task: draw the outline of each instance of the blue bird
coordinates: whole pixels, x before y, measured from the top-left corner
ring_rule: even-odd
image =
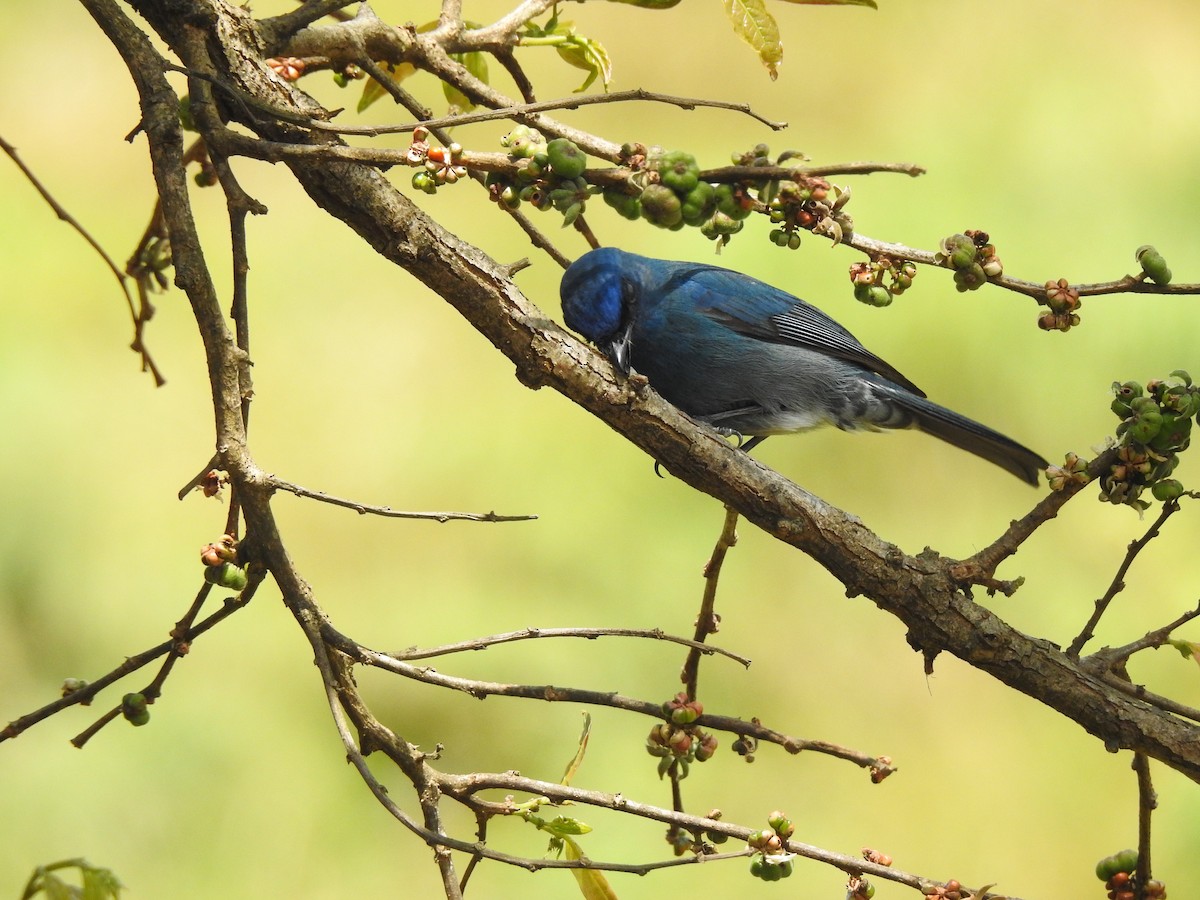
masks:
[[[914,427],[993,463],[1034,485],[1047,460],[1007,437],[935,403],[892,366],[868,351],[844,328],[815,307],[779,289],[745,275],[710,265],[652,259],[610,247],[588,251],[568,268],[559,287],[567,326],[595,344],[623,374],[636,370],[665,399],[694,418],[726,432],[751,437],[743,446],[748,450],[769,435],[802,431],[830,423],[844,430]]]

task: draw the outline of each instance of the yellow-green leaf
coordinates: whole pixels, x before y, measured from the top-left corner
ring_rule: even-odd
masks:
[[[577,882],[584,900],[617,900],[617,895],[602,872],[596,869],[570,869]],[[565,855],[568,860],[578,860],[583,858],[582,850],[576,842],[568,837],[564,837]]]
[[[1168,642],[1178,650],[1185,659],[1192,659],[1200,664],[1200,644],[1182,640],[1173,639]]]
[[[570,835],[580,835],[588,833],[592,830],[591,826],[572,817],[557,816],[552,820],[541,824],[539,828],[559,838],[565,838]]]
[[[568,786],[582,763],[587,746],[590,733],[591,720],[590,713],[584,712],[584,723],[583,730],[578,743],[577,751],[565,770],[561,783]]]
[[[485,84],[489,84],[489,77],[486,57],[482,52],[472,51],[461,54],[452,54],[452,58],[463,65],[473,76]],[[446,82],[442,82],[443,92],[448,103],[462,112],[467,112],[475,108],[475,104],[464,94],[455,87]]]
[[[362,94],[357,105],[357,112],[362,112],[380,98],[387,95],[386,89],[379,83],[369,76],[365,81]],[[392,78],[397,84],[401,83],[417,71],[415,67],[407,63],[400,63],[395,65],[389,63],[386,68]],[[430,21],[418,27],[417,32],[428,32],[438,25],[436,21]]]
[[[570,34],[567,40],[555,45],[556,50],[562,59],[577,68],[587,71],[589,74],[583,83],[575,92],[585,91],[594,82],[597,77],[601,78],[603,88],[607,92],[612,74],[612,63],[607,51],[600,43],[578,35]]]
[[[778,26],[773,16],[767,11],[763,0],[724,0],[724,6],[733,26],[734,32],[749,44],[758,53],[772,80],[778,77],[777,66],[782,62],[783,50]]]

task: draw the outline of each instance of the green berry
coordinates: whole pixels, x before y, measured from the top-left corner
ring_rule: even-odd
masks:
[[[659,159],[657,167],[660,174],[660,182],[680,194],[687,194],[695,188],[698,182],[699,167],[694,156],[684,151],[671,151],[666,153]]]
[[[987,277],[981,265],[973,262],[962,268],[957,268],[953,275],[953,279],[957,290],[961,292],[978,289],[987,281]]]
[[[668,228],[682,223],[682,205],[680,199],[669,187],[659,184],[655,184],[647,187],[642,193],[640,198],[643,214],[648,221],[660,227]]]
[[[1190,440],[1191,419],[1177,414],[1173,412],[1164,410],[1161,414],[1161,421],[1157,432],[1149,442],[1151,449],[1161,453],[1170,451],[1186,449]]]
[[[242,569],[231,563],[227,562],[217,565],[204,567],[204,580],[218,586],[240,591],[247,586],[247,578],[245,573]]]
[[[1172,273],[1161,254],[1152,245],[1144,245],[1135,252],[1135,257],[1147,277],[1156,284],[1165,285],[1171,281]]]
[[[854,295],[856,300],[871,306],[882,307],[890,305],[894,296],[884,286],[867,283],[859,283],[854,285]]]
[[[1136,850],[1132,849],[1125,849],[1114,855],[1114,859],[1116,867],[1115,872],[1121,872],[1132,873],[1136,870],[1138,861],[1138,854]]]
[[[696,709],[689,705],[685,705],[671,710],[669,714],[672,723],[676,725],[683,726],[690,725],[698,719],[700,714]]]
[[[1163,424],[1163,414],[1158,405],[1151,397],[1139,397],[1130,402],[1130,416],[1123,424],[1131,440],[1145,444],[1155,438]]]
[[[1143,396],[1144,391],[1142,386],[1138,383],[1133,381],[1128,381],[1120,384],[1114,381],[1112,387],[1115,397],[1111,407],[1112,411],[1123,418],[1129,414],[1131,402],[1135,399]]]
[[[611,207],[626,219],[635,220],[641,216],[641,204],[638,197],[632,196],[617,188],[606,188],[602,195],[605,203]]]
[[[126,720],[135,726],[141,726],[148,723],[150,716],[147,706],[147,701],[142,693],[128,693],[122,698],[121,707],[122,714]]]
[[[973,265],[976,261],[978,250],[973,239],[967,235],[959,233],[950,236],[942,240],[940,245],[939,258],[946,260],[953,269],[960,270],[965,269]]]
[[[515,186],[507,184],[499,194],[499,200],[502,205],[511,210],[519,207],[520,203],[519,193]]]
[[[550,167],[559,176],[572,179],[581,176],[586,167],[586,155],[578,146],[568,139],[564,138],[556,138],[547,144],[546,153]]]
[[[1178,480],[1172,479],[1165,479],[1155,483],[1151,489],[1152,495],[1159,501],[1167,501],[1177,499],[1183,494],[1184,490],[1183,486]]]
[[[193,118],[190,107],[190,95],[183,95],[178,102],[178,114],[181,126],[184,130],[192,132],[198,132],[198,129]]]
[[[744,228],[744,222],[730,217],[718,210],[705,222],[700,226],[701,234],[711,240],[735,234]]]
[[[732,185],[723,183],[716,187],[716,202],[718,212],[735,220],[743,220],[751,214],[751,207],[746,201],[745,195],[738,192]]]
[[[412,177],[412,186],[416,189],[425,193],[430,194],[436,193],[437,185],[435,178],[430,172],[423,170],[415,173]]]
[[[545,152],[546,144],[544,136],[536,130],[524,125],[518,125],[502,138],[501,143],[513,158],[528,158],[539,152]]]
[[[690,225],[700,225],[712,215],[716,207],[716,192],[714,187],[707,182],[698,182],[683,198],[681,204],[681,211],[684,222]]]

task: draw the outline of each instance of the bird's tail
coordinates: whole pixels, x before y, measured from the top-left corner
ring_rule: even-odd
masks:
[[[913,426],[954,446],[976,455],[997,465],[1033,485],[1037,486],[1039,473],[1050,464],[1043,457],[1000,433],[955,412],[897,386],[877,383],[894,403],[911,415]]]

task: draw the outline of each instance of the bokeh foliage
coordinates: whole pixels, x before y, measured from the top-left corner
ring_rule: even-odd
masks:
[[[385,522],[283,498],[277,509],[292,551],[340,627],[382,647],[430,644],[531,625],[625,625],[689,632],[700,593],[699,569],[721,525],[717,504],[651,472],[650,461],[559,396],[520,387],[506,362],[448,308],[309,205],[284,171],[243,160],[237,173],[272,213],[250,224],[255,355],[254,453],[264,467],[309,486],[397,507],[539,513],[539,523],[495,526]],[[566,8],[579,29],[610,50],[614,85],[747,102],[792,127],[778,136],[731,114],[622,105],[561,115],[608,138],[686,147],[708,166],[761,140],[826,161],[910,159],[930,169],[921,180],[879,175],[855,182],[854,217],[862,233],[926,247],[965,227],[988,229],[1014,276],[1098,281],[1135,270],[1134,248],[1153,242],[1183,280],[1200,280],[1193,160],[1200,126],[1191,85],[1200,84],[1200,15],[1191,4],[1055,6],[1022,0],[975,11],[954,0],[892,1],[877,11],[774,5],[787,51],[776,83],[730,33],[718,4],[655,11],[598,3]],[[802,840],[852,853],[865,843],[888,851],[900,866],[1035,896],[1085,896],[1095,859],[1134,842],[1135,787],[1126,756],[1110,756],[1073,725],[946,657],[927,680],[896,623],[856,600],[808,560],[744,527],[723,579],[719,642],[755,659],[751,672],[710,659],[701,678],[706,709],[772,718],[783,729],[891,754],[901,771],[881,787],[835,761],[764,751],[754,769],[722,752],[685,785],[691,801],[749,821],[786,808]],[[224,516],[213,501],[173,496],[212,451],[201,348],[182,295],[165,293],[147,337],[170,382],[159,391],[137,369],[119,296],[102,266],[7,163],[0,165],[0,268],[6,325],[0,332],[0,463],[9,477],[0,529],[0,676],[8,719],[48,700],[66,675],[91,676],[163,637],[197,586],[197,548],[215,537]],[[36,863],[80,854],[112,868],[139,897],[312,897],[437,891],[426,849],[398,832],[344,765],[307,648],[267,590],[232,623],[197,642],[145,729],[110,727],[80,754],[66,742],[87,723],[77,711],[51,720],[0,750],[0,890],[15,894]],[[1111,430],[1109,383],[1193,370],[1200,319],[1194,300],[1122,296],[1085,301],[1081,326],[1068,335],[1040,333],[1029,299],[986,289],[963,297],[933,272],[883,312],[853,302],[845,267],[858,256],[809,238],[796,253],[769,244],[766,221],[747,226],[720,260],[817,302],[941,402],[986,421],[1051,457],[1089,449]],[[116,54],[78,6],[8,7],[1,13],[3,132],[74,214],[120,259],[146,224],[152,197],[144,144],[121,142],[136,120],[136,98]],[[1000,472],[919,435],[852,437],[834,433],[767,441],[758,456],[907,549],[970,554],[1035,498]],[[556,778],[574,750],[579,712],[564,706],[530,707],[369,680],[392,725],[420,744],[445,743],[447,765]],[[1015,598],[992,601],[1018,626],[1069,641],[1142,525],[1134,512],[1079,499],[1001,574],[1028,579]],[[658,646],[603,641],[494,650],[441,663],[459,674],[534,682],[564,681],[663,699],[674,693],[681,653]],[[1114,641],[1195,601],[1197,580],[1187,567],[1200,527],[1185,513],[1139,566],[1106,625]],[[500,259],[535,258],[519,284],[556,317],[558,267],[536,254],[471,185],[419,201],[449,227]],[[646,723],[599,710],[582,776],[602,788],[667,803],[642,744]],[[1183,890],[1200,879],[1192,785],[1158,768],[1157,873]],[[595,207],[589,218],[600,240],[654,255],[710,260],[712,247],[693,232],[665,233]],[[614,880],[622,898],[671,889],[749,891],[742,864]],[[593,857],[651,859],[666,852],[654,832],[591,817],[585,848]],[[569,875],[488,869],[476,875],[478,896],[572,896]],[[1195,671],[1167,652],[1136,664],[1133,676],[1185,701],[1200,689]],[[532,50],[524,56],[544,98],[571,93],[580,73]],[[213,190],[195,202],[214,238],[225,229],[224,200]],[[504,126],[476,126],[455,133],[468,148],[495,149]],[[438,12],[380,0],[375,11],[391,21],[426,21]],[[802,866],[808,890],[836,896],[837,873]],[[534,854],[542,837],[512,822],[492,826]],[[354,106],[326,77],[307,87],[332,106]],[[468,4],[469,19],[494,20],[503,3]],[[436,107],[441,89],[414,78],[407,85]],[[391,122],[399,111],[380,101],[365,118]],[[575,256],[584,245],[567,230],[560,246]],[[209,258],[228,284],[228,260]],[[786,689],[755,691],[764,678]]]

